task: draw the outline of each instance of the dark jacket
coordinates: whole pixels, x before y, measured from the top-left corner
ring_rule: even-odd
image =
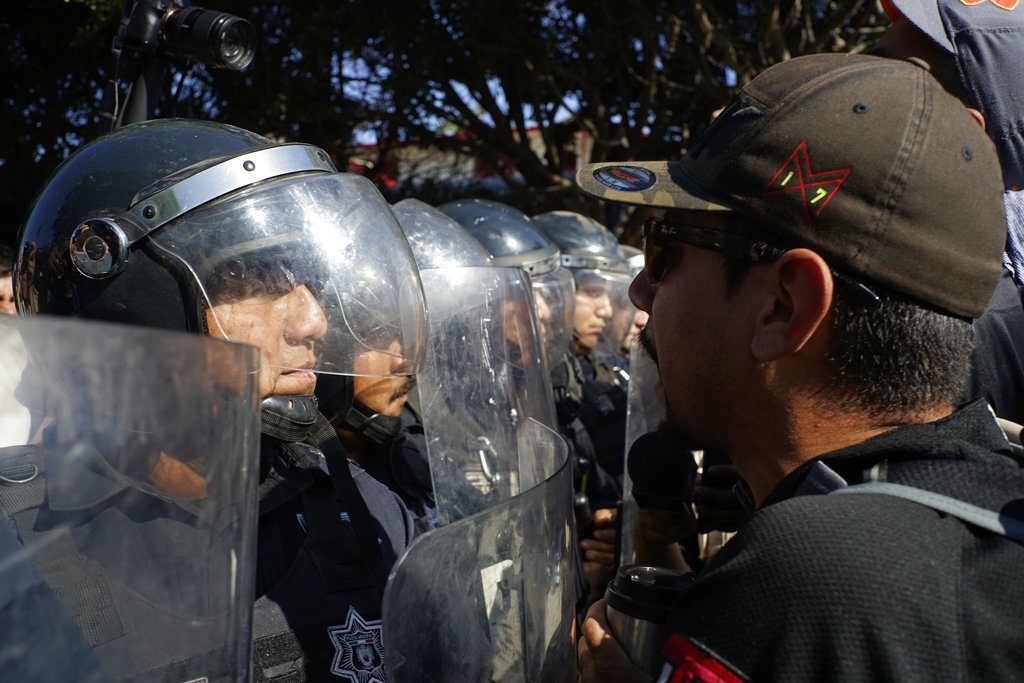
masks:
[[[699,666],[727,666],[734,674],[760,680],[1017,680],[1024,671],[1024,574],[1024,546],[913,502],[879,494],[809,495],[802,485],[815,465],[812,460],[784,479],[741,531],[677,601],[668,628],[674,634],[663,651],[676,669],[666,680],[687,680],[685,672]],[[975,402],[940,422],[897,429],[819,459],[851,484],[865,481],[873,467],[877,479],[926,489],[1011,516],[1024,517],[1024,478],[1019,454],[1011,449],[983,403]]]
[[[587,494],[591,509],[614,508],[621,497],[621,487],[598,462],[596,450],[590,434],[581,417],[584,407],[584,370],[578,358],[568,350],[550,371],[560,432],[568,444],[573,468],[574,491]],[[620,460],[625,458],[620,449]]]
[[[416,532],[421,533],[439,526],[424,430],[420,417],[406,404],[401,412],[401,430],[392,443],[382,446],[367,440],[365,446],[367,456],[359,463],[369,475],[400,497],[412,515]]]
[[[339,481],[350,482],[342,493],[318,462],[319,451],[294,443],[276,449],[261,487],[255,609],[253,626],[254,646],[253,680],[286,682],[385,679],[383,641],[381,637],[381,604],[387,574],[412,539],[412,520],[398,496],[342,456],[336,463],[349,469]],[[365,541],[376,546],[372,552],[365,551]]]
[[[986,311],[974,324],[976,347],[973,353],[972,398],[985,398],[998,416],[1019,423],[1024,423],[1024,309],[1022,305],[1021,292],[1008,272],[1004,272]]]

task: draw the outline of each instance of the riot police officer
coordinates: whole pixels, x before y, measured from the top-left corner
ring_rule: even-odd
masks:
[[[579,416],[579,398],[582,390],[580,379],[582,373],[567,350],[571,336],[575,294],[571,274],[560,266],[559,249],[535,227],[529,217],[512,207],[491,200],[469,199],[443,204],[440,209],[460,223],[492,255],[492,264],[517,267],[526,270],[548,304],[551,322],[570,321],[563,329],[548,324],[545,339],[545,349],[551,375],[560,430],[569,442],[575,466],[575,488],[587,494],[591,507],[614,507],[619,496],[618,486],[597,462],[593,443]]]
[[[279,144],[231,126],[196,121],[166,120],[126,126],[85,146],[61,165],[40,194],[21,233],[16,275],[18,307],[22,312],[80,316],[188,332],[251,344],[258,348],[263,444],[260,460],[259,527],[254,627],[255,680],[317,680],[384,676],[380,623],[381,595],[390,565],[409,542],[412,526],[401,500],[347,460],[333,430],[317,410],[313,392],[318,374],[405,376],[415,372],[422,357],[425,312],[419,279],[409,247],[383,198],[365,178],[337,173],[324,151],[304,144]]]
[[[319,380],[317,388],[320,409],[334,426],[350,458],[356,459],[366,471],[400,495],[414,516],[418,530],[428,530],[439,525],[438,515],[418,394],[412,377],[359,377],[333,376]],[[391,208],[410,243],[418,268],[422,271],[445,267],[473,267],[490,265],[490,255],[453,221],[438,210],[417,200],[407,199],[397,203]],[[445,307],[452,291],[436,291],[432,307]],[[452,429],[456,427],[448,421],[442,429]],[[438,341],[427,349],[442,345],[445,340]],[[430,305],[431,292],[424,292]],[[445,435],[439,435],[434,439],[445,439]]]
[[[440,524],[448,524],[533,488],[551,473],[549,455],[527,445],[530,421],[557,430],[557,417],[542,350],[542,325],[534,314],[535,292],[528,274],[518,267],[494,266],[489,253],[447,214],[411,198],[394,206],[419,266],[428,308],[428,342],[426,356],[413,398],[424,424]]]
[[[613,476],[622,477],[625,444],[626,392],[628,377],[627,359],[621,355],[621,348],[633,325],[636,309],[628,300],[629,266],[619,253],[618,245],[611,233],[592,219],[573,212],[555,211],[533,217],[534,223],[561,251],[562,265],[572,272],[576,282],[576,292],[573,334],[573,352],[582,370],[582,383],[580,417],[593,441],[598,462]]]

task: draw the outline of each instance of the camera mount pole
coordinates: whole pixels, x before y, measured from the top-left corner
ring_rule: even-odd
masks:
[[[139,72],[134,81],[129,87],[125,104],[122,108],[114,124],[114,128],[148,120],[155,114],[157,105],[160,101],[166,66],[161,59],[145,59],[139,68]]]
[[[168,7],[175,5],[175,0],[125,0],[120,28],[114,42],[113,50],[118,62],[117,69],[131,79],[123,106],[119,107],[113,125],[115,129],[128,124],[146,121],[154,116],[161,98],[164,79],[170,63],[157,54],[161,18]]]
[[[191,6],[188,0],[124,0],[121,22],[112,46],[115,62],[113,89],[113,113],[103,115],[111,121],[113,129],[129,124],[145,121],[155,117],[164,95],[164,83],[176,59],[187,63],[201,63],[233,70],[244,70],[251,62],[254,54],[255,32],[250,22],[230,14]],[[120,105],[119,99],[121,80],[128,83],[124,105]]]

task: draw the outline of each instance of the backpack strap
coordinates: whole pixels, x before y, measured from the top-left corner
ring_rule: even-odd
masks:
[[[868,482],[834,490],[830,494],[873,493],[893,496],[916,503],[953,516],[972,525],[1000,535],[1024,545],[1024,520],[1011,516],[1005,515],[946,496],[915,487],[885,482]]]
[[[45,479],[45,460],[42,450],[36,446],[17,446],[15,447],[0,448],[0,512],[6,519],[13,520],[16,515],[26,510],[40,507],[46,498]]]
[[[46,494],[46,460],[43,450],[37,446],[20,446],[0,449],[0,517],[14,529],[23,545],[31,538],[28,552],[33,563],[53,591],[57,599],[68,611],[93,648],[124,635],[125,630],[113,598],[111,586],[105,573],[82,555],[69,529],[61,525],[52,528],[38,524],[40,512],[45,510]]]

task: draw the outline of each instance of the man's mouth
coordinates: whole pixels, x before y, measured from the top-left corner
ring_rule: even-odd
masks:
[[[315,378],[315,374],[313,370],[315,363],[314,361],[309,361],[295,368],[282,373],[282,375],[294,378]]]
[[[390,402],[398,401],[406,396],[416,385],[416,377],[411,376],[391,395]]]

